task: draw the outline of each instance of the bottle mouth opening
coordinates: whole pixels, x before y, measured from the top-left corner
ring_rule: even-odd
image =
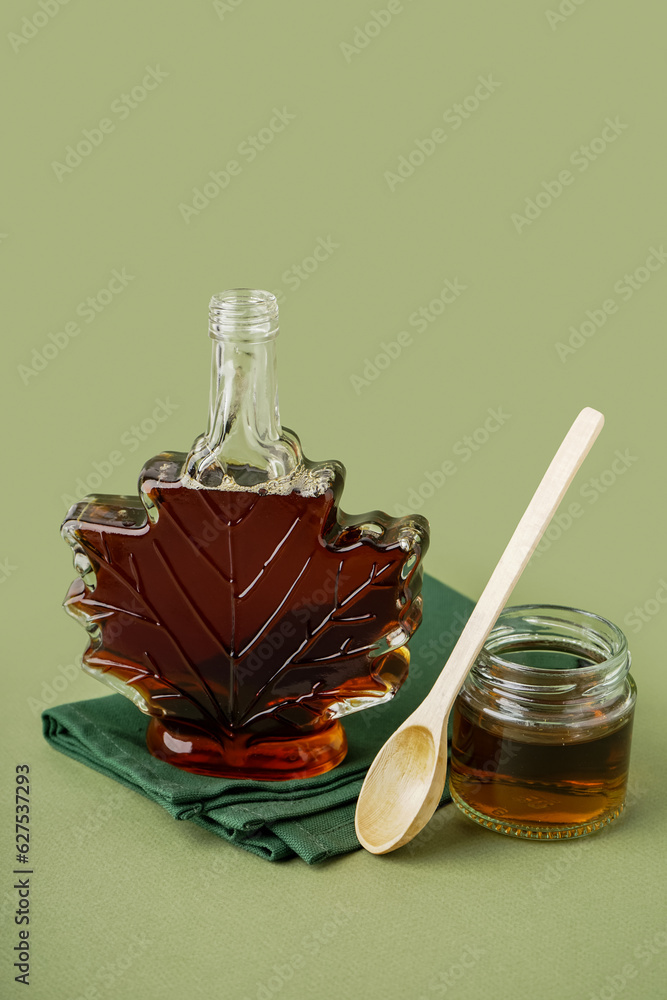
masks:
[[[255,343],[272,339],[277,335],[279,328],[278,305],[276,298],[273,294],[265,290],[245,288],[238,288],[227,290],[213,296],[209,305],[209,334],[213,340],[236,340],[247,343]]]

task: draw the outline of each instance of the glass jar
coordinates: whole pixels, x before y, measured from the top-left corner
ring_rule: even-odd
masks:
[[[619,817],[625,802],[636,688],[629,671],[631,659],[625,636],[615,625],[594,614],[566,607],[527,605],[505,609],[490,633],[457,698],[454,710],[450,781],[452,799],[467,816],[487,828],[507,835],[535,839],[572,838],[592,833]]]

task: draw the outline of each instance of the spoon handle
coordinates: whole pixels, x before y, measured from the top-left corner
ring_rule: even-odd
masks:
[[[551,462],[526,510],[517,526],[454,648],[426,701],[438,718],[437,706],[451,703],[461,687],[466,676],[554,514],[577,471],[591,448],[604,423],[603,414],[587,406],[579,413]]]

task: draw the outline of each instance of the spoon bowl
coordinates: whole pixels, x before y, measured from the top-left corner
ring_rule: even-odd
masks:
[[[366,792],[360,800],[355,817],[357,836],[363,846],[376,853],[387,853],[398,848],[413,838],[428,822],[441,798],[446,776],[447,757],[439,754],[431,729],[419,724],[410,724],[408,720],[386,743],[382,755],[378,755],[369,770],[364,785]]]

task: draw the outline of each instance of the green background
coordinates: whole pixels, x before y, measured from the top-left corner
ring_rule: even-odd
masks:
[[[1,11],[4,166],[0,251],[4,282],[4,531],[1,593],[4,610],[2,876],[0,901],[8,934],[0,954],[3,997],[21,993],[11,971],[14,764],[31,765],[33,846],[32,997],[62,1000],[84,997],[423,997],[662,997],[667,976],[664,839],[664,637],[667,564],[664,531],[664,316],[667,266],[644,272],[645,261],[667,236],[665,203],[664,14],[654,3],[563,3],[559,21],[546,3],[393,3],[389,24],[364,29],[388,4],[295,2],[67,3],[36,30],[21,19],[44,21],[37,4],[8,0]],[[311,869],[298,860],[274,866],[226,844],[49,749],[40,737],[39,706],[102,694],[99,685],[73,668],[85,636],[59,608],[73,571],[57,529],[80,478],[107,492],[131,492],[143,460],[165,448],[186,450],[206,421],[208,385],[207,302],[212,293],[241,284],[282,291],[279,372],[283,422],[299,431],[307,456],[345,461],[347,510],[416,506],[420,487],[433,532],[426,570],[476,598],[553,452],[582,405],[603,410],[607,424],[560,513],[577,504],[524,574],[512,601],[565,603],[597,612],[627,628],[639,691],[629,809],[617,826],[579,845],[516,842],[479,829],[447,806],[412,847],[382,859],[359,852]],[[241,171],[189,222],[179,207],[234,158]],[[106,287],[115,268],[133,279],[90,323],[76,308]],[[68,173],[53,167],[105,117],[114,128]],[[513,218],[565,169],[574,179],[525,225]],[[567,355],[558,346],[609,298],[617,310]],[[403,181],[390,175],[436,129],[446,136]],[[142,83],[149,66],[167,75],[136,107],[116,103]],[[493,79],[493,93],[464,119],[451,110],[475,92],[480,76]],[[321,239],[338,244],[312,273],[297,271]],[[252,161],[238,148],[253,134],[271,138]],[[466,289],[443,309],[436,300],[448,280]],[[280,132],[264,134],[278,108],[294,116]],[[151,425],[157,398],[175,404],[169,419]],[[399,358],[374,361],[405,330]],[[503,411],[502,426],[483,430],[489,408]],[[618,122],[613,142],[599,143],[607,117]],[[423,307],[432,319],[421,331],[409,317]],[[59,335],[74,320],[81,331],[70,339]]]

